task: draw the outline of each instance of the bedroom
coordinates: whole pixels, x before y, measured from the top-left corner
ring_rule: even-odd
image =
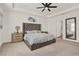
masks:
[[[72,4],[68,3],[64,4],[66,3],[52,3],[51,6],[54,5],[52,6],[57,6],[57,8],[50,8],[51,11],[49,12],[47,9],[47,8],[42,12],[41,13],[42,9],[37,9],[37,7],[39,7],[44,6],[40,3],[0,3],[0,10],[1,20],[2,18],[1,22],[1,26],[2,25],[0,30],[1,34],[0,35],[0,45],[1,45],[0,49],[1,47],[0,51],[0,55],[75,55],[79,55],[78,50],[78,47],[74,46],[75,45],[79,46],[78,45],[79,43],[76,42],[79,42],[79,38],[78,40],[79,36],[78,37],[79,33],[77,30],[79,29],[78,25],[79,25],[78,21],[79,15],[78,16],[79,12],[79,4],[75,3]],[[33,51],[30,50],[25,43],[24,44],[22,40],[22,42],[11,43],[12,41],[12,34],[18,31],[16,29],[17,25],[20,28],[19,31],[19,32],[23,33],[23,23],[25,23],[38,24],[36,25],[41,24],[41,31],[51,33],[49,34],[53,34],[56,39],[56,43],[54,43],[50,45],[48,45],[39,49],[37,49]],[[76,34],[76,40],[67,39],[65,37],[66,33],[65,35],[65,19],[69,18],[73,18],[71,17],[76,17],[76,29],[77,27]],[[67,54],[65,51],[61,53],[58,52],[62,49],[65,50],[66,47],[71,47],[66,51],[70,51],[72,52],[67,52]],[[29,22],[29,18],[33,18],[35,20],[34,22],[30,21]],[[58,38],[56,37],[60,37],[60,39],[62,34],[62,40],[64,40],[65,38],[65,40],[66,41],[62,41]],[[23,52],[21,48],[23,48],[24,51],[26,52]],[[11,48],[13,48],[13,53],[11,49]],[[56,49],[58,50],[53,50],[52,48]],[[18,50],[15,49],[21,49],[21,50],[16,51]],[[46,51],[48,52],[45,52],[44,50],[47,49]],[[63,46],[66,46],[64,49]],[[24,47],[25,48],[27,49],[25,51]],[[76,50],[78,51],[73,52],[75,50]],[[39,53],[39,52],[43,52],[44,53]],[[37,28],[36,26],[35,30]],[[27,51],[28,49],[28,53]],[[73,41],[75,42],[72,42]],[[68,45],[69,44],[71,45]],[[19,46],[20,45],[22,46]],[[71,49],[73,50],[70,50]],[[30,51],[30,54],[29,53]],[[52,52],[54,53],[51,53]]]

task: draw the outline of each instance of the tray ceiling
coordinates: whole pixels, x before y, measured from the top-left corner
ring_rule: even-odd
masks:
[[[41,12],[42,8],[40,9],[35,8],[37,7],[41,7],[44,6],[40,3],[14,3],[14,8],[19,10],[23,10],[33,13],[37,14],[48,17],[48,16],[53,15],[57,13],[61,12],[68,9],[73,8],[77,6],[79,6],[79,4],[77,3],[52,3],[52,5],[55,5],[59,7],[55,8],[51,8],[51,12],[50,12],[47,10],[46,10],[43,12]],[[11,3],[6,3],[5,5],[9,8],[13,8],[13,4]]]

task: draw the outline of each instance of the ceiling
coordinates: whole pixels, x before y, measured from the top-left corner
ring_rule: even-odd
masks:
[[[16,9],[23,10],[33,13],[44,16],[49,17],[47,16],[53,15],[57,13],[61,12],[68,9],[73,8],[77,6],[79,6],[79,4],[77,3],[53,3],[50,5],[55,5],[59,7],[55,8],[51,8],[51,12],[50,12],[47,10],[46,10],[43,12],[40,11],[43,9],[38,9],[35,7],[39,7],[44,6],[40,3],[14,3],[14,7]],[[12,8],[13,3],[12,5],[12,3],[6,3],[5,5],[10,8]]]

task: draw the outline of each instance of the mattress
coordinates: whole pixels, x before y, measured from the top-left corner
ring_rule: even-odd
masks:
[[[30,45],[34,44],[41,43],[52,40],[54,38],[55,38],[52,34],[40,33],[32,33],[28,34],[25,34],[24,39],[25,40],[27,40],[30,44]]]

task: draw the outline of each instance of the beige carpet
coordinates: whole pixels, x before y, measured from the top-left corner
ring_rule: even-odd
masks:
[[[79,43],[70,42],[70,41],[61,40],[57,40],[57,42],[53,44],[43,47],[33,51],[30,51],[30,50],[26,45],[24,42],[13,43],[3,44],[1,48],[0,49],[0,55],[3,56],[78,56],[79,54]]]

